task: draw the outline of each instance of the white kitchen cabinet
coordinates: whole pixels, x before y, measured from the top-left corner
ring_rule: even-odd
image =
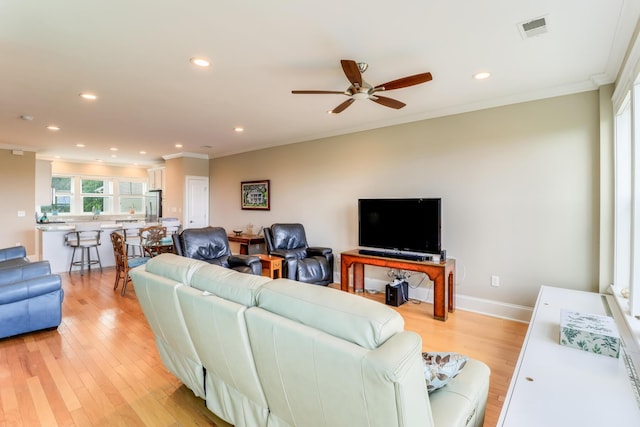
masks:
[[[155,168],[148,169],[149,185],[149,190],[154,190],[158,189],[163,190],[165,189],[165,167],[161,167]]]

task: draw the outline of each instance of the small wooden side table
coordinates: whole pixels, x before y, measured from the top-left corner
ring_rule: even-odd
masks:
[[[262,275],[274,279],[282,277],[282,258],[265,254],[254,254],[260,259],[262,266]]]
[[[241,234],[240,236],[233,234],[229,234],[227,239],[231,242],[235,242],[240,244],[240,254],[245,254],[243,255],[249,254],[249,246],[259,244],[264,244],[265,240],[263,236],[257,235],[253,235]]]

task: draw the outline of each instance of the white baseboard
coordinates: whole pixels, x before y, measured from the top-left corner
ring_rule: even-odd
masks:
[[[525,323],[529,323],[534,308],[501,302],[456,294],[456,309],[480,313],[491,316]]]
[[[506,319],[525,323],[529,323],[533,311],[532,307],[521,306],[502,302],[473,297],[458,293],[455,294],[455,304],[456,310],[461,310],[474,312],[494,317]],[[433,291],[431,286],[420,286],[416,288],[409,288],[409,298],[414,299],[431,304],[433,303]],[[388,282],[372,278],[365,279],[366,289],[381,292],[385,292],[385,287]]]

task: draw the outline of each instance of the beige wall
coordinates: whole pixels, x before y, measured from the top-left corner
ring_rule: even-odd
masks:
[[[0,188],[0,192],[3,202],[0,211],[0,221],[3,225],[3,230],[0,234],[0,247],[6,247],[13,246],[19,243],[25,246],[28,254],[35,254],[35,153],[26,151],[21,155],[14,155],[11,150],[0,150]],[[25,215],[21,217],[17,216],[19,211],[23,211]]]
[[[124,167],[100,164],[98,163],[87,164],[83,163],[55,161],[52,164],[52,174],[69,174],[91,176],[106,176],[140,178],[148,178],[148,173],[146,168],[140,167]]]
[[[214,159],[210,161],[211,193],[211,223],[228,229],[243,228],[248,223],[267,226],[275,222],[304,222],[310,244],[331,246],[336,253],[357,247],[357,199],[364,197],[443,197],[442,242],[450,257],[457,258],[457,293],[467,297],[532,307],[541,284],[598,291],[599,183],[599,96],[595,91],[457,115]],[[241,211],[239,187],[242,180],[271,179],[271,211]],[[384,279],[384,270],[367,268],[367,277]],[[490,275],[500,276],[500,287],[490,287]]]
[[[183,156],[167,159],[165,163],[165,191],[163,195],[163,217],[169,217],[178,218],[182,224],[187,220],[184,217],[185,180],[186,176],[196,176],[209,177],[209,161],[204,158],[185,155]]]

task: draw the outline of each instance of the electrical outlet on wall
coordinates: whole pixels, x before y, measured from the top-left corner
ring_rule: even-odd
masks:
[[[491,278],[491,286],[494,287],[499,287],[500,285],[500,280],[499,276],[495,275],[492,275]]]

